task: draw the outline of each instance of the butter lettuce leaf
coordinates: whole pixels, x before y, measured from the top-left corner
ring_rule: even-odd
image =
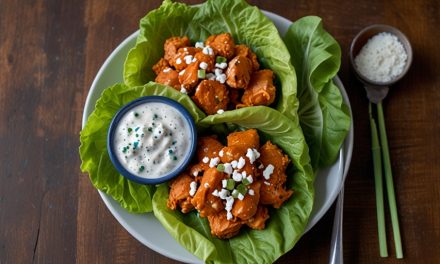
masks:
[[[333,80],[340,68],[341,56],[341,49],[336,40],[324,29],[320,17],[308,16],[298,20],[291,25],[284,37],[284,41],[289,50],[298,78],[298,97],[300,104],[298,112],[301,126],[310,149],[310,154],[312,165],[315,170],[322,167],[330,165],[336,160],[340,148],[349,130],[351,119],[348,106],[343,101],[342,95]]]
[[[108,194],[130,212],[137,213],[152,212],[152,198],[155,191],[155,187],[151,185],[144,185],[133,182],[120,175],[114,167],[108,155],[106,142],[107,136],[107,132],[113,117],[122,106],[139,97],[150,95],[160,95],[168,97],[179,102],[190,112],[196,123],[206,116],[199,110],[189,97],[169,87],[154,83],[149,83],[143,86],[135,87],[130,88],[123,84],[117,84],[104,90],[100,98],[96,104],[95,109],[89,117],[84,128],[80,133],[80,157],[82,161],[81,170],[88,173],[92,184],[98,189]]]
[[[190,6],[165,0],[159,8],[148,13],[140,22],[140,31],[136,45],[129,53],[124,64],[124,82],[129,86],[143,85],[149,81],[153,81],[155,77],[152,67],[164,55],[163,46],[166,39],[175,36],[188,36],[192,42],[204,41],[209,35],[230,32],[236,43],[248,45],[256,54],[262,67],[273,70],[276,77],[275,83],[277,87],[277,99],[273,106],[295,122],[299,122],[297,114],[298,104],[296,97],[296,78],[295,71],[290,62],[290,55],[275,26],[257,7],[250,6],[243,0],[220,1],[210,0],[198,6]]]
[[[292,159],[292,166],[287,170],[288,180],[286,186],[294,190],[294,194],[281,208],[270,210],[270,216],[265,230],[254,230],[244,227],[237,236],[228,240],[220,240],[211,236],[209,225],[206,219],[199,218],[195,212],[183,214],[178,211],[169,210],[165,205],[168,198],[168,188],[165,183],[159,187],[153,198],[153,210],[156,217],[177,241],[194,254],[208,263],[271,263],[292,248],[301,236],[307,224],[313,205],[314,191],[313,186],[314,176],[308,153],[308,148],[300,127],[279,112],[269,107],[259,106],[229,111],[219,115],[212,115],[205,118],[199,123],[200,126],[211,127],[221,124],[229,124],[225,127],[244,129],[256,128],[263,140],[270,140],[281,148]]]

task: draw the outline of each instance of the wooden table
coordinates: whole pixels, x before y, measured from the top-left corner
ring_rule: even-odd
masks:
[[[150,10],[159,6],[160,1],[22,1],[0,1],[0,259],[0,263],[174,263],[174,261],[156,253],[137,241],[118,223],[105,206],[86,175],[81,173],[78,151],[82,114],[86,97],[93,79],[105,59],[119,43],[138,28],[138,21]],[[346,263],[437,263],[440,259],[440,112],[440,29],[440,7],[438,1],[310,1],[286,1],[250,1],[251,3],[292,20],[311,14],[321,16],[326,28],[339,42],[343,50],[342,66],[339,74],[350,97],[353,113],[355,136],[353,157],[347,179],[344,222],[344,255]],[[407,34],[413,45],[414,61],[408,75],[393,87],[384,105],[401,228],[405,259],[399,262],[395,258],[390,222],[387,216],[387,228],[390,258],[379,258],[374,189],[368,117],[368,102],[362,87],[350,71],[347,54],[351,40],[360,29],[374,23],[383,23],[395,26]],[[280,259],[278,263],[326,263],[328,259],[333,214],[333,206],[319,223],[301,239],[294,249]]]

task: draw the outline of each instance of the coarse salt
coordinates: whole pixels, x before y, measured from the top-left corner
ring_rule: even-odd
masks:
[[[365,77],[372,81],[379,82],[389,82],[396,78],[402,73],[407,61],[407,54],[402,44],[395,35],[387,32],[383,32],[374,36],[368,40],[367,44],[364,45],[355,59],[355,65],[357,70]]]

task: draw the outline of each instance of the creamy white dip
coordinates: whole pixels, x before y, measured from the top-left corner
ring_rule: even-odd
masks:
[[[116,128],[114,136],[114,148],[117,157],[121,164],[131,173],[140,177],[153,179],[161,177],[168,173],[173,171],[181,165],[190,150],[192,139],[190,126],[181,113],[171,106],[167,104],[158,102],[146,102],[146,103],[136,106],[126,113],[120,120]]]

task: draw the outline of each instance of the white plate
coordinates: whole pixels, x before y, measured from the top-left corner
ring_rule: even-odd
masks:
[[[124,209],[114,200],[103,192],[99,191],[99,193],[107,207],[122,226],[133,236],[142,243],[157,252],[170,258],[180,261],[190,263],[202,263],[200,260],[190,253],[174,240],[171,236],[162,226],[152,213],[146,214],[130,214]],[[325,169],[319,171],[315,181],[315,197],[314,208],[310,217],[305,233],[316,224],[327,211],[336,198],[342,186],[350,164],[353,145],[353,124],[351,124],[349,133],[339,154],[338,160],[331,166]],[[84,127],[88,117],[94,109],[97,100],[105,88],[116,83],[123,82],[123,67],[126,56],[130,49],[134,46],[138,32],[135,32],[123,41],[111,54],[106,60],[95,78],[90,89],[84,108],[82,126]],[[292,22],[282,17],[267,11],[263,11],[265,15],[273,21],[282,36],[283,36]],[[345,102],[349,107],[351,114],[351,109],[348,97],[342,83],[338,77],[335,77],[335,82],[342,94]]]

